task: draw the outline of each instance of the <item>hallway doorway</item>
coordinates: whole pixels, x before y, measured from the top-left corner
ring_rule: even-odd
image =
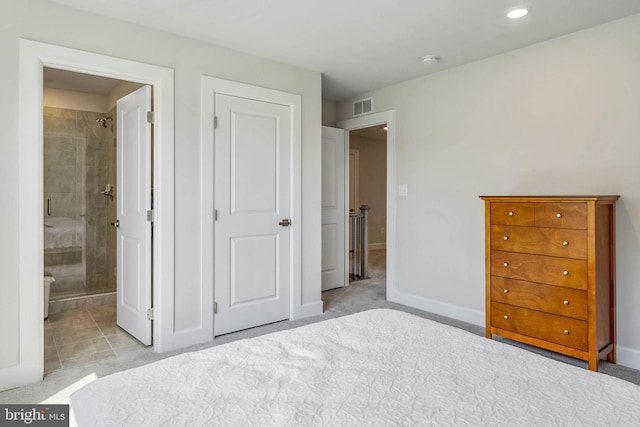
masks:
[[[349,160],[347,165],[348,169],[349,213],[350,217],[349,228],[349,282],[371,278],[372,251],[386,250],[387,184],[387,128],[386,123],[374,126],[363,128],[349,132],[348,137]]]

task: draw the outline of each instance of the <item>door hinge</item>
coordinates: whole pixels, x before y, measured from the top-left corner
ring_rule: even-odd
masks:
[[[149,308],[147,311],[147,319],[150,320],[154,320],[154,310],[153,308]]]
[[[154,112],[150,112],[152,111],[148,112],[147,113],[147,122],[151,124],[154,124],[155,119],[154,114]]]
[[[214,209],[213,218],[214,216],[214,221],[217,221],[218,217],[218,211]]]
[[[154,220],[154,211],[152,210],[147,210],[147,221],[149,222],[153,222]]]
[[[217,302],[214,302],[214,314],[218,313],[217,312],[217,308],[218,306]]]
[[[213,123],[214,130],[216,127],[217,129],[218,123],[217,116],[214,116]]]

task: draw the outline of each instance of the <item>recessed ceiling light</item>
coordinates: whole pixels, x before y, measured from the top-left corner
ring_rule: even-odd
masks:
[[[440,57],[439,57],[435,55],[427,55],[422,58],[423,65],[432,65],[436,64],[440,61]]]
[[[515,7],[510,9],[506,11],[506,16],[511,19],[516,19],[521,18],[525,16],[529,13],[529,9],[530,8],[518,6],[520,7]]]

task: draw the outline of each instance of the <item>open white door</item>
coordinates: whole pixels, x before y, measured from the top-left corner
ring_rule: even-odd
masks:
[[[151,224],[147,216],[151,208],[151,125],[147,121],[147,113],[151,111],[151,86],[145,86],[117,101],[117,216],[118,220],[117,229],[117,324],[147,346],[152,343],[151,322],[148,318],[148,311],[151,307]]]
[[[293,143],[291,106],[242,97],[216,93],[214,102],[217,125],[215,132],[214,200],[217,217],[214,228],[215,273],[215,298],[217,309],[214,319],[214,336],[290,318],[290,295],[292,284],[291,236],[292,228],[300,225],[290,223],[293,174],[292,161]]]
[[[347,208],[345,204],[345,154],[346,146],[344,130],[330,127],[322,127],[322,291],[345,286],[348,282],[346,274],[347,252],[345,228],[347,220]]]

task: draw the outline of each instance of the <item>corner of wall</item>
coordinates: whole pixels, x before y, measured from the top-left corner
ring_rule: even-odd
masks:
[[[322,126],[336,127],[336,121],[337,103],[334,101],[326,99],[322,99]]]
[[[400,291],[396,289],[387,288],[387,297],[388,301],[394,302],[436,314],[476,325],[483,327],[485,326],[485,312],[471,309],[465,307],[451,304]]]

